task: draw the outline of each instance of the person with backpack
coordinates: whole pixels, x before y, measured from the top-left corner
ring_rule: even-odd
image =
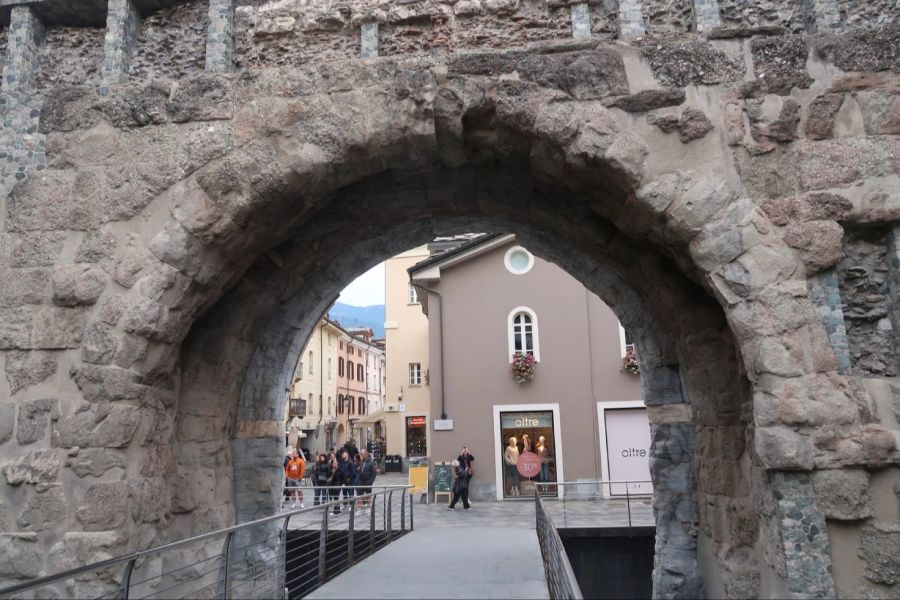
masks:
[[[471,508],[468,498],[469,494],[469,484],[471,479],[474,474],[474,469],[472,465],[475,459],[466,446],[463,446],[460,454],[453,463],[455,470],[455,480],[453,489],[454,493],[453,498],[447,509],[455,510],[455,506],[458,501],[462,499],[464,511]]]

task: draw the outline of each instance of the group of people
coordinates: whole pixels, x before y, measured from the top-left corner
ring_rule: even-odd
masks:
[[[291,508],[304,508],[301,484],[308,472],[315,495],[314,505],[324,504],[337,501],[343,492],[344,503],[334,505],[333,512],[338,515],[341,511],[341,505],[348,506],[353,502],[354,497],[359,497],[357,505],[363,514],[370,510],[372,499],[366,495],[371,493],[377,474],[376,464],[366,449],[358,451],[355,445],[350,442],[338,450],[332,449],[328,454],[320,453],[315,457],[315,461],[308,470],[301,454],[295,449],[289,448],[289,452],[285,459],[285,493],[292,501]]]

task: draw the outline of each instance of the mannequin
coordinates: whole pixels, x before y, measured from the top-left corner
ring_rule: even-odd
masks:
[[[508,441],[509,443],[504,452],[504,459],[506,471],[506,476],[507,494],[510,496],[520,496],[518,485],[518,472],[516,467],[519,456],[519,451],[516,437],[510,437]]]
[[[541,462],[541,468],[538,480],[544,483],[549,482],[549,461],[550,463],[549,451],[546,445],[546,441],[544,436],[540,436],[537,443],[535,450]],[[545,485],[543,491],[547,491]]]
[[[290,422],[289,427],[289,444],[295,448],[299,448],[300,432],[302,422],[296,414]]]

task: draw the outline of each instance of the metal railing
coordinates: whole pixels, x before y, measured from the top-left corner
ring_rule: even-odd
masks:
[[[585,480],[585,481],[550,482],[535,482],[533,491],[545,500],[547,510],[564,528],[575,527],[611,527],[626,526],[630,529],[635,526],[654,526],[655,522],[652,507],[652,482],[640,480],[616,481]],[[603,507],[598,510],[598,504]]]
[[[553,521],[547,511],[539,490],[535,488],[536,531],[540,547],[549,593],[551,600],[581,600],[583,596],[559,534]]]
[[[0,589],[0,598],[93,598],[115,600],[162,598],[301,598],[371,554],[413,529],[413,497],[407,493],[410,485],[368,486],[371,492],[357,495],[349,487],[325,488],[328,501],[311,507],[286,511],[280,514],[72,569],[49,576]],[[308,495],[305,500],[312,504],[316,500]]]

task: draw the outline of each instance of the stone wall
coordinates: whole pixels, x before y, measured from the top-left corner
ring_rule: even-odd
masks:
[[[768,27],[780,27],[789,32],[797,33],[805,30],[805,24],[803,6],[805,0],[765,0],[750,2],[739,0],[718,0],[720,17],[724,26],[739,28]]]
[[[889,284],[892,271],[888,263],[889,231],[881,229],[855,231],[845,238],[842,258],[837,267],[843,304],[843,314],[849,342],[849,350],[855,374],[896,377],[898,353],[891,315],[896,298],[892,298]]]
[[[104,39],[105,30],[98,28],[70,27],[51,27],[46,30],[44,41],[40,48],[38,68],[36,82],[39,90],[68,85],[99,85],[101,80],[101,68],[103,59]]]
[[[265,514],[274,508],[280,483],[278,456],[284,381],[309,328],[348,278],[375,259],[454,227],[513,230],[613,303],[623,321],[647,332],[638,345],[653,427],[658,537],[655,595],[735,597],[820,593],[896,595],[900,392],[890,359],[897,360],[898,307],[898,148],[896,27],[833,34],[875,3],[846,4],[826,34],[754,35],[747,27],[794,24],[811,3],[720,3],[720,25],[685,35],[686,3],[603,2],[589,6],[594,39],[573,42],[568,5],[486,2],[468,15],[461,2],[389,4],[369,12],[342,4],[248,1],[238,6],[237,76],[197,74],[203,66],[205,2],[178,4],[160,14],[127,2],[144,17],[129,82],[51,88],[55,66],[40,60],[61,38],[27,9],[14,9],[5,65],[0,138],[4,199],[0,235],[0,460],[0,580],[5,582]],[[383,58],[358,61],[360,25],[377,24]],[[127,26],[107,45],[106,65],[128,65],[108,56],[127,46]],[[175,61],[153,63],[169,43],[182,45]]]
[[[135,79],[144,79],[156,77],[177,78],[202,72],[204,68],[208,25],[209,0],[189,0],[157,12],[142,20],[137,37],[133,58],[130,64],[130,76]]]

